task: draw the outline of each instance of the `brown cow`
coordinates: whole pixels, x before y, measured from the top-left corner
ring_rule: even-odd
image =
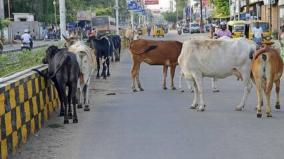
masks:
[[[130,51],[132,55],[132,63],[133,61],[131,73],[133,82],[132,84],[132,88],[134,92],[138,91],[136,90],[135,81],[138,85],[138,89],[139,88],[141,92],[143,89],[139,80],[139,75],[140,65],[143,61],[144,62],[151,65],[163,65],[163,89],[167,89],[166,85],[166,81],[168,66],[170,66],[171,80],[171,87],[173,90],[175,89],[173,80],[175,72],[176,65],[178,64],[177,60],[181,52],[182,47],[182,43],[177,41],[158,41],[150,40],[138,39],[140,40],[135,40],[131,42],[130,47]]]
[[[252,79],[256,86],[258,102],[257,107],[257,118],[261,118],[262,114],[261,111],[261,107],[263,103],[263,92],[264,92],[266,100],[266,111],[267,117],[272,117],[270,104],[270,100],[271,92],[273,85],[274,82],[276,86],[276,93],[277,97],[276,106],[275,104],[276,109],[280,109],[279,95],[280,87],[280,79],[282,75],[283,67],[283,62],[277,50],[269,47],[268,46],[256,51],[254,58],[253,56],[251,67],[252,69]]]

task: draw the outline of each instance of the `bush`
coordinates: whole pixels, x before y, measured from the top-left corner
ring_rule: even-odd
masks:
[[[32,51],[28,51],[22,52],[23,51],[17,52],[4,54],[0,55],[0,77],[6,76],[10,74],[18,72],[40,64],[42,63],[42,59],[45,55],[45,49],[47,48],[39,48],[41,49],[36,49],[31,52]]]

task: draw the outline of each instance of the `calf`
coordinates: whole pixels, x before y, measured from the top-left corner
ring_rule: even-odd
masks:
[[[205,105],[203,97],[203,85],[202,83],[203,77],[224,78],[232,75],[236,75],[239,79],[243,80],[244,86],[244,92],[243,97],[240,103],[235,109],[239,111],[243,109],[248,95],[250,91],[252,86],[250,80],[250,67],[251,61],[250,57],[256,49],[254,44],[248,40],[244,38],[240,38],[235,40],[189,40],[184,42],[182,49],[181,54],[178,59],[178,62],[184,75],[186,79],[190,81],[194,89],[194,99],[191,108],[194,109],[198,107],[199,111],[205,111]],[[199,95],[199,104],[197,101]]]
[[[266,113],[267,117],[272,117],[270,102],[271,91],[273,86],[274,82],[276,86],[276,94],[277,98],[276,105],[275,104],[276,109],[280,109],[279,90],[280,92],[280,79],[282,75],[283,69],[283,62],[280,56],[278,51],[276,49],[268,47],[266,47],[256,51],[254,58],[253,56],[253,58],[251,66],[252,71],[251,72],[251,77],[256,86],[258,103],[257,106],[257,117],[260,118],[262,117],[261,109],[263,98],[263,92],[264,92],[266,100]]]
[[[138,85],[138,88],[142,91],[144,90],[141,85],[139,78],[140,65],[143,61],[144,62],[151,65],[163,65],[163,88],[167,90],[166,83],[167,72],[169,65],[170,67],[171,79],[171,88],[175,90],[174,84],[174,80],[173,82],[176,67],[178,63],[177,62],[178,57],[180,54],[182,46],[182,43],[177,41],[158,41],[150,40],[138,39],[140,40],[135,40],[131,42],[130,46],[130,50],[132,57],[132,68],[131,72],[132,80],[132,88],[134,92],[137,92],[135,83],[139,84]]]
[[[69,122],[69,117],[73,118],[73,122],[73,123],[77,123],[78,121],[76,110],[76,93],[78,80],[80,72],[79,64],[78,64],[76,55],[67,51],[67,49],[59,49],[55,46],[50,46],[46,51],[46,55],[43,61],[44,64],[48,64],[48,72],[49,73],[45,74],[35,69],[34,70],[44,77],[53,81],[57,90],[60,99],[61,105],[60,116],[64,115],[64,124],[68,124]],[[73,107],[73,117],[72,116],[71,103],[72,101]],[[68,86],[68,92],[66,95],[66,89]],[[68,106],[69,106],[68,112],[67,110]]]

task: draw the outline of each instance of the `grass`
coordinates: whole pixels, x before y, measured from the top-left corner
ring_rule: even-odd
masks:
[[[22,51],[4,54],[0,55],[0,77],[3,77],[17,72],[22,71],[31,67],[38,65],[42,63],[42,59],[45,55],[45,49],[47,48],[38,48],[40,49],[35,49],[31,51]]]

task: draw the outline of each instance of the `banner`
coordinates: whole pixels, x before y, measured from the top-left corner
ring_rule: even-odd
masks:
[[[159,0],[145,0],[145,5],[152,5],[159,4]]]

